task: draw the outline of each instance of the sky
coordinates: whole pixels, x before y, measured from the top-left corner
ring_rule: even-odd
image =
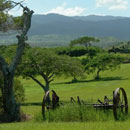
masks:
[[[125,16],[130,17],[130,0],[25,0],[23,4],[26,6],[27,6],[35,12],[35,14],[41,14],[56,13],[68,16],[79,16],[96,15],[104,15],[121,16]],[[8,12],[11,14],[17,16],[22,12],[19,8],[20,7],[18,7]],[[21,0],[14,0],[15,2],[19,2]]]

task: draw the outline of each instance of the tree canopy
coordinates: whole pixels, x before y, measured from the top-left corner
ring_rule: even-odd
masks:
[[[85,58],[83,59],[83,63],[86,64],[85,70],[89,72],[87,73],[95,72],[96,70],[96,77],[94,78],[98,79],[100,78],[99,74],[101,71],[110,70],[114,70],[122,63],[123,57],[122,57],[119,55],[104,53],[100,53],[102,54],[99,54],[91,59]]]
[[[70,46],[79,45],[77,44],[85,46],[86,47],[91,46],[91,43],[94,42],[99,42],[99,39],[98,39],[94,37],[85,36],[80,38],[79,38],[71,41]]]
[[[56,76],[64,75],[69,76],[70,76],[76,79],[76,77],[80,77],[82,75],[81,73],[83,72],[83,68],[79,60],[72,58],[68,56],[63,55],[61,56],[57,55],[54,51],[48,49],[32,48],[26,53],[21,64],[18,69],[18,72],[24,76],[22,77],[28,77],[35,81],[36,82],[43,88],[45,92],[49,90],[49,86],[50,82],[52,82]],[[45,84],[41,82],[37,79],[37,76],[41,76],[45,82]]]

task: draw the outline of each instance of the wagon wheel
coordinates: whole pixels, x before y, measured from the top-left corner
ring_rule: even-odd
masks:
[[[122,88],[118,88],[114,91],[113,98],[113,111],[114,117],[117,121],[118,120],[120,116],[128,113],[128,105],[127,96],[125,90]]]
[[[59,107],[59,98],[54,90],[50,90],[52,91],[47,91],[45,94],[44,99],[43,97],[42,108],[42,113],[44,120],[45,118],[45,111],[51,109],[55,109],[58,105]]]

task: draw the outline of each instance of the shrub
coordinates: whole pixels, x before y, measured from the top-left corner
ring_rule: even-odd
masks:
[[[20,80],[16,79],[14,81],[14,90],[15,98],[17,102],[24,102],[25,98],[25,91],[22,84],[21,84]]]

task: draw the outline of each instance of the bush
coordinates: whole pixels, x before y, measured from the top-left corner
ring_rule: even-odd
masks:
[[[20,80],[16,79],[14,81],[14,90],[15,98],[17,102],[24,102],[25,98],[25,91],[22,84],[21,84]]]

